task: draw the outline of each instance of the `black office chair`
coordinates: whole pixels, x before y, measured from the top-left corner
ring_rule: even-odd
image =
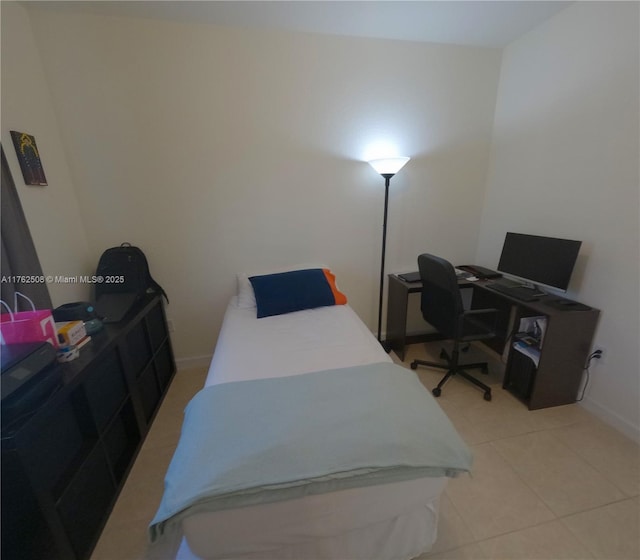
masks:
[[[491,401],[491,388],[466,372],[467,369],[480,369],[485,374],[489,373],[487,362],[467,364],[459,364],[460,344],[495,337],[496,309],[475,309],[465,311],[454,267],[447,261],[431,254],[423,254],[418,257],[418,265],[422,282],[421,309],[424,319],[447,338],[453,340],[454,344],[451,356],[443,348],[439,356],[446,360],[446,364],[414,359],[410,366],[414,370],[420,365],[433,368],[446,369],[447,373],[432,391],[434,397],[439,397],[443,386],[450,377],[459,375],[481,388],[484,392],[484,400]]]

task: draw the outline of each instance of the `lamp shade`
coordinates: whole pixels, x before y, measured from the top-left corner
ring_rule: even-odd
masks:
[[[411,159],[408,157],[395,157],[393,158],[387,158],[372,160],[368,162],[380,175],[394,175]]]

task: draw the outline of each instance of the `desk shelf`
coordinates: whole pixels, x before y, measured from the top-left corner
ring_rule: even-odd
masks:
[[[568,311],[559,310],[546,304],[543,297],[539,302],[521,303],[515,306],[515,325],[519,322],[520,318],[541,315],[548,318],[538,366],[533,368],[530,390],[526,393],[512,390],[517,378],[521,373],[523,365],[520,359],[521,353],[513,349],[509,353],[502,386],[523,401],[531,410],[574,403],[577,397],[584,371],[584,366],[590,353],[600,311],[595,309]]]

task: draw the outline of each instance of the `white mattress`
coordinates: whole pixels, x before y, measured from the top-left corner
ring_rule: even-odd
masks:
[[[425,478],[416,480],[352,489],[280,502],[194,515],[183,522],[184,539],[178,553],[179,559],[206,558],[272,558],[298,560],[313,558],[409,559],[429,550],[436,537],[439,497],[446,484],[446,478]],[[205,382],[206,386],[243,380],[285,376],[391,360],[349,305],[328,307],[257,319],[255,308],[238,308],[234,297],[228,306],[214,356]]]
[[[235,381],[274,377],[282,377],[317,371],[382,362],[391,362],[390,358],[357,315],[349,305],[325,307],[257,319],[255,308],[238,308],[234,296],[228,305],[218,341],[206,381],[205,386]]]

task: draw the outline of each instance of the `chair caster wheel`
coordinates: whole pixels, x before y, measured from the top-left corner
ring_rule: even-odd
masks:
[[[412,370],[416,370],[418,365],[416,362],[412,362],[410,365],[410,367]]]
[[[484,395],[484,400],[486,401],[490,401],[492,400],[492,396],[490,392],[485,392]]]
[[[441,394],[441,389],[436,387],[432,391],[432,393],[435,397],[439,397]]]
[[[485,375],[488,375],[489,373],[489,371],[488,367],[485,366],[481,368],[481,373]]]

